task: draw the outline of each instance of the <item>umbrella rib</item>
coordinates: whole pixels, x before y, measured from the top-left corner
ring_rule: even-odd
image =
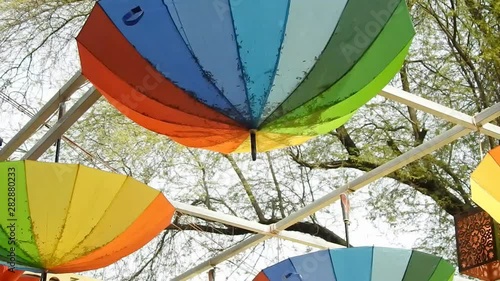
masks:
[[[412,258],[415,252],[415,250],[412,250],[411,254],[408,260],[402,280],[404,280],[408,271],[408,268],[410,264]]]
[[[371,258],[371,262],[370,267],[371,265],[370,272],[370,279],[373,278],[373,274],[374,262],[375,262],[374,258],[375,250],[375,246],[372,246]]]
[[[286,99],[284,99],[266,119],[262,121],[261,125],[265,125],[287,114],[304,105],[308,102],[314,99],[326,91],[319,91],[316,95],[312,97],[300,104],[296,106],[291,110],[290,110],[281,116],[270,119],[275,112],[287,101],[294,95],[299,88],[308,78],[317,66],[317,64],[315,64],[306,76],[296,87]],[[345,11],[344,9],[337,25],[333,31],[329,41],[320,55],[317,61],[322,57],[330,44],[341,21]],[[380,29],[379,33],[377,35],[369,45],[364,50],[360,57],[360,60],[377,40],[377,39],[386,27],[384,24],[384,27]],[[343,78],[351,71],[355,65],[354,63],[351,67],[346,70],[344,74],[340,76],[337,80],[331,83],[327,88],[327,90],[330,88]],[[389,21],[397,10],[397,5],[392,12],[388,20]],[[350,0],[347,0],[345,7],[349,4]]]
[[[293,268],[294,272],[298,274],[299,277],[302,281],[302,278],[299,272],[297,272],[297,268],[296,268],[294,263],[293,262],[289,257],[288,259],[290,262]]]
[[[331,106],[324,106],[316,108],[316,110],[311,112],[311,114],[315,114],[321,111],[323,111],[331,108],[334,106],[336,106],[350,98],[354,95],[361,90],[362,90],[368,86],[369,84],[366,85],[364,85],[361,89],[353,91],[350,95],[349,95],[343,99],[339,100],[340,101],[336,104]],[[327,122],[331,122],[344,117],[347,115],[341,116],[342,115],[339,115],[335,116],[329,117]],[[409,47],[410,41],[398,51],[398,55],[399,55],[406,50],[405,49]],[[359,109],[353,109],[353,110],[348,113],[348,114],[352,114],[354,113]],[[386,67],[395,61],[393,60],[389,61],[386,65]],[[287,114],[292,113],[295,109],[287,113]],[[380,76],[378,75],[373,79],[376,79]],[[287,115],[286,114],[282,116],[282,117]]]
[[[267,101],[262,105],[261,112],[261,116],[256,117],[258,118],[256,124],[260,124],[260,119],[262,115],[262,112],[265,107],[275,80],[278,68],[281,58],[283,46],[284,41],[288,25],[289,15],[291,3],[291,0],[288,0],[287,9],[284,22],[283,32],[280,41],[280,48],[279,46],[276,62],[273,70],[272,79],[266,91],[265,98],[264,100]]]
[[[303,79],[294,89],[290,94],[290,95],[283,100],[263,121],[262,119],[261,125],[263,125],[269,122],[271,122],[267,120],[287,101],[304,82],[306,80],[316,67],[316,63],[315,63],[313,67],[312,66],[308,73]],[[328,47],[329,45],[328,43],[332,40],[338,27],[343,15],[345,11],[345,7],[347,6],[350,1],[351,0],[347,0],[341,15],[334,29],[333,29],[327,44],[325,46],[323,50],[316,61],[317,62],[323,55]]]
[[[237,52],[238,62],[238,66],[240,70],[240,78],[242,79],[244,86],[246,103],[251,120],[252,118],[252,112],[249,99],[248,92],[247,82],[245,78],[245,76],[243,64],[241,59],[240,48],[237,37],[235,24],[233,11],[232,8],[231,1],[227,0],[227,4],[228,2],[230,16],[232,29],[233,31],[235,46]]]
[[[32,260],[35,260],[35,258],[24,249],[21,246],[16,239],[15,243],[16,249],[20,249],[22,253],[23,253]],[[22,259],[25,263],[26,266],[39,266],[39,264],[31,264],[27,261],[28,260]],[[0,227],[0,231],[6,235],[7,238],[8,236],[8,235],[4,228],[1,225]],[[8,252],[9,249],[6,249],[2,247],[0,247]],[[17,260],[17,254],[16,256],[16,262]]]
[[[317,95],[313,97],[307,101],[297,106],[293,109],[284,114],[283,115],[271,120],[266,119],[262,124],[269,124],[274,121],[278,120],[286,116],[287,115],[292,113],[299,108],[311,101],[317,98],[322,94],[329,90],[336,82],[341,80],[350,70],[350,68],[341,78],[335,82],[326,90],[317,94]],[[316,108],[314,108],[316,109],[310,113],[314,114],[318,112],[326,110],[337,104],[330,106],[323,106]],[[367,86],[369,84],[365,85],[360,89],[355,91],[354,91],[348,96],[341,100],[339,101],[341,102],[350,98],[355,94]],[[330,122],[343,117],[346,115],[342,116],[336,116],[330,117],[328,122]],[[398,53],[399,54],[403,51],[404,51],[408,44],[404,46],[403,47]],[[357,109],[355,109],[348,114],[350,114],[357,111]],[[301,117],[294,119],[286,121],[289,122],[293,120],[299,119]],[[392,63],[395,60],[391,60],[388,64]],[[269,117],[271,116],[270,114]]]
[[[241,119],[241,121],[245,121],[245,117],[242,114],[236,107],[224,94],[221,89],[217,86],[213,80],[208,78],[207,72],[201,65],[199,61],[194,52],[190,46],[189,42],[186,42],[187,38],[187,34],[184,33],[186,37],[185,41],[182,35],[180,30],[176,26],[169,8],[165,1],[162,2],[166,9],[170,18],[174,24],[176,30],[183,39],[184,44],[185,44],[200,70],[202,72],[205,79],[207,81],[214,87],[222,98],[227,101],[227,103],[231,106]],[[229,114],[223,111],[218,111],[222,114],[232,119],[234,119],[230,116],[226,114]],[[182,27],[182,22],[179,16],[179,22]],[[184,89],[183,89],[186,93],[190,92]],[[194,97],[197,101],[201,102],[201,101]],[[177,87],[182,88],[178,84]],[[212,107],[206,104],[207,106]],[[175,3],[174,6],[175,9]]]
[[[330,262],[332,266],[333,276],[334,274],[334,280],[338,280],[337,274],[335,268],[334,263],[333,265],[332,253],[331,249],[329,249],[327,250],[330,258]]]
[[[80,165],[77,165],[77,171],[74,178],[73,185],[70,187],[72,188],[71,197],[68,206],[68,210],[65,215],[64,222],[58,235],[57,240],[56,246],[55,246],[53,251],[50,256],[51,261],[54,257],[56,252],[62,239],[61,239],[65,229],[67,221],[68,221],[69,210],[73,201],[75,188],[78,177],[80,170]]]
[[[125,179],[122,183],[119,190],[114,194],[113,199],[112,199],[102,215],[99,219],[85,236],[77,243],[75,243],[75,246],[64,255],[60,258],[63,259],[66,257],[70,254],[78,247],[93,233],[95,229],[99,224],[105,216],[108,211],[109,211],[110,207],[114,202],[116,200],[117,196],[120,192],[127,181],[128,180],[133,178],[127,175]],[[113,240],[106,242],[106,244],[98,246],[91,250],[83,254],[85,255],[82,256],[85,256],[99,248],[104,246],[110,243]],[[130,223],[133,224],[134,220]]]
[[[186,114],[219,123],[229,125],[235,126],[229,123],[223,122],[219,120],[212,119],[208,116],[202,116],[190,113],[180,110],[180,108],[171,105],[165,104],[158,100],[152,96],[145,95],[145,94],[141,92],[139,93],[143,95],[147,98],[164,106],[175,110],[180,111]],[[167,81],[173,84],[196,102],[197,102],[208,108],[215,111],[216,113],[221,114],[231,119],[232,118],[203,103],[191,95],[188,94],[186,90],[173,83],[173,81],[168,78],[163,76]],[[111,72],[120,80],[132,88],[136,88],[132,84],[127,81],[120,76],[114,73],[107,65],[103,63],[104,67]],[[95,59],[99,60],[97,56],[88,48],[83,43],[78,41],[84,49],[85,48]],[[134,110],[136,112],[140,114],[148,117],[153,118],[142,113]],[[151,67],[156,70],[150,62],[148,62]],[[168,121],[160,120],[159,121],[166,122]],[[119,102],[117,98],[112,98],[117,100]],[[206,128],[211,128],[207,126]],[[169,123],[176,124],[171,122]]]
[[[185,35],[180,37],[182,37],[184,42],[192,54],[194,54],[191,43],[190,44],[189,39],[185,30],[180,16],[178,12],[178,10],[176,6],[175,1],[171,1],[175,11],[175,13],[178,19],[181,26],[182,32]],[[172,18],[172,16],[168,7],[165,2],[164,0],[163,3],[170,15]],[[180,34],[181,32],[176,26],[176,28]],[[173,18],[172,19],[173,21]]]
[[[441,256],[435,267],[432,273],[429,278],[433,278],[432,277],[436,272],[439,266],[439,265],[443,259]]]

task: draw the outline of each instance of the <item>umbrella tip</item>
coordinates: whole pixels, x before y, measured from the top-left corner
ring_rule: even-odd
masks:
[[[254,161],[256,161],[257,157],[257,153],[256,138],[256,130],[253,129],[251,130],[250,131],[251,149],[252,159]]]

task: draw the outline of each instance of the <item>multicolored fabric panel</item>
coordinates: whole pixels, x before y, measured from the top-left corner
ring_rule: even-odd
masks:
[[[20,277],[23,275],[24,271],[20,270],[15,270],[11,268],[9,271],[9,267],[0,265],[0,280],[5,281],[35,281],[39,280],[39,278],[27,277],[28,278]]]
[[[398,72],[406,56],[415,32],[404,0],[365,1],[361,0],[273,0],[256,0],[250,1],[228,0],[207,1],[203,0],[125,0],[118,2],[111,0],[102,0],[97,3],[77,39],[83,73],[117,109],[143,127],[168,136],[181,144],[225,153],[250,151],[250,130],[257,131],[257,151],[265,151],[298,144],[343,125],[363,105],[376,95]]]
[[[175,209],[161,193],[130,177],[97,170],[79,165],[48,163],[30,161],[0,162],[0,190],[3,194],[0,198],[0,246],[0,263],[17,269],[38,272],[45,270],[55,273],[78,272],[104,267],[128,255],[142,247],[169,225]]]
[[[471,175],[470,184],[471,182],[471,199],[484,210],[491,215],[494,220],[498,222],[500,221],[500,181],[498,177],[500,173],[500,146],[498,146],[488,152],[480,163]]]
[[[32,272],[28,272],[20,270],[9,270],[9,267],[0,265],[0,281],[40,281],[40,273],[36,274]],[[74,281],[99,281],[99,280],[84,276],[80,275],[72,274],[57,274],[57,275],[48,273],[47,276],[47,280]]]
[[[452,265],[439,257],[413,250],[378,247],[357,247],[352,248],[325,250],[291,258],[264,269],[255,277],[253,281],[314,281],[318,280],[329,281],[452,281],[455,269]]]

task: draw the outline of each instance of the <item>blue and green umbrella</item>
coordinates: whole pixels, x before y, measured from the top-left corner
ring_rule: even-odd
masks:
[[[324,250],[290,258],[267,268],[263,270],[255,277],[253,281],[370,281],[452,281],[455,269],[449,262],[440,257],[414,250],[379,247],[356,247],[338,249]]]
[[[299,144],[341,126],[362,106],[377,94],[399,71],[407,54],[415,33],[405,0],[123,0],[99,0],[77,38],[83,73],[117,109],[143,127],[167,136],[180,144],[226,153],[250,151],[254,153]]]

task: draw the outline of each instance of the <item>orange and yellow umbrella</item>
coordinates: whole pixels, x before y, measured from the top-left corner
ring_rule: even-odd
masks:
[[[75,164],[64,164],[29,161],[0,162],[0,263],[12,269],[46,273],[56,273],[79,272],[100,268],[109,265],[141,248],[170,224],[175,209],[162,193],[130,177],[103,171]]]
[[[500,146],[498,146],[489,151],[481,162],[472,174],[471,177],[471,186],[472,200],[484,210],[491,215],[494,220],[500,223],[500,150]]]

